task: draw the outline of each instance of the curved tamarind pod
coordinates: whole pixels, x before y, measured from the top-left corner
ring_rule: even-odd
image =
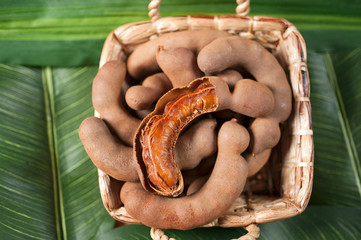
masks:
[[[79,135],[86,151],[95,166],[114,178],[123,181],[136,181],[139,179],[133,159],[133,148],[123,145],[118,139],[112,135],[104,121],[96,117],[89,117],[82,122],[79,128]]]
[[[157,73],[148,77],[143,81],[142,85],[137,85],[130,87],[127,91],[125,95],[125,99],[128,106],[133,109],[138,111],[141,110],[145,110],[151,107],[152,103],[159,99],[161,96],[172,88],[172,85],[169,80],[167,76],[163,73]]]
[[[161,71],[156,61],[156,53],[158,46],[162,46],[166,49],[171,49],[179,47],[189,48],[196,56],[200,50],[200,49],[215,39],[221,37],[232,36],[228,32],[215,30],[200,30],[198,31],[181,31],[170,33],[165,34],[142,44],[136,47],[129,57],[127,61],[128,73],[134,78],[139,79],[143,79],[147,76]]]
[[[143,110],[135,111],[135,115],[140,119],[142,119],[146,117],[146,116],[152,112],[152,110],[150,107],[149,109]]]
[[[235,86],[233,92],[230,92],[229,88],[227,84],[222,78],[214,76],[208,76],[203,78],[209,79],[209,82],[215,86],[216,90],[217,97],[219,98],[219,106],[217,110],[223,110],[228,109],[238,113],[240,113],[250,117],[261,117],[269,115],[272,111],[274,107],[274,98],[272,92],[264,85],[258,82],[248,79],[243,79],[242,81],[238,81]]]
[[[216,154],[212,154],[212,155],[205,158],[195,167],[191,169],[185,170],[182,171],[183,178],[184,180],[184,184],[189,186],[191,183],[199,177],[202,176],[209,175],[213,169],[215,164],[217,155]]]
[[[116,133],[120,140],[131,146],[132,146],[135,133],[140,123],[140,120],[130,115],[125,109],[121,102],[121,87],[124,81],[126,73],[126,67],[124,62],[120,61],[110,61],[103,65],[99,70],[93,82],[92,91],[92,102],[95,109],[100,115],[100,116],[108,125],[112,131]]]
[[[246,151],[245,157],[249,164],[251,170],[248,175],[251,176],[258,172],[267,162],[271,153],[271,149],[280,141],[281,133],[278,120],[271,118],[257,118],[249,125],[249,131],[251,136],[251,140],[249,150]]]
[[[269,117],[282,121],[287,119],[291,112],[292,104],[291,106],[292,99],[291,90],[285,73],[275,57],[258,43],[254,41],[242,38],[236,36],[232,36],[215,40],[206,46],[200,51],[197,59],[199,68],[207,74],[217,74],[229,68],[233,68],[242,67],[253,75],[257,80],[259,82],[267,86],[271,90],[275,97],[275,108]]]
[[[278,143],[279,139],[280,131],[278,123],[286,120],[290,115],[292,108],[292,93],[285,73],[275,57],[258,43],[250,40],[237,37],[226,37],[228,38],[217,39],[203,48],[200,52],[197,59],[200,69],[207,74],[218,73],[229,68],[233,68],[242,67],[254,76],[258,82],[262,83],[272,91],[275,101],[275,106],[273,110],[262,123],[269,121],[268,125],[273,127],[272,132],[272,137],[266,136],[263,132],[261,121],[254,121],[251,125],[249,129],[253,137],[248,151],[254,156],[266,150],[266,144],[270,149]],[[252,158],[247,160],[252,162]],[[258,161],[262,163],[267,161]]]
[[[87,153],[94,164],[98,168],[115,179],[122,181],[138,181],[139,177],[136,168],[136,163],[134,159],[133,148],[123,145],[118,139],[112,135],[104,121],[96,117],[89,117],[82,122],[79,128],[79,135],[82,142]],[[217,150],[216,141],[216,135],[215,131],[216,123],[215,119],[205,119],[198,122],[185,131],[179,138],[175,148],[175,155],[176,161],[181,170],[198,165],[202,159],[211,155]],[[199,143],[189,147],[189,143],[195,143],[199,141]],[[180,157],[185,153],[187,157]]]
[[[161,69],[169,78],[174,88],[175,87],[183,87],[187,85],[192,81],[197,78],[201,77],[203,74],[199,69],[197,65],[197,59],[193,52],[189,48],[180,47],[172,49],[166,49],[162,46],[159,46],[156,53],[156,58],[157,62]]]
[[[146,190],[166,196],[178,196],[183,190],[184,185],[182,175],[174,159],[174,148],[178,137],[182,129],[192,120],[198,116],[205,113],[214,111],[218,106],[218,100],[215,93],[215,87],[206,81],[196,80],[186,87],[182,88],[175,88],[163,95],[158,101],[154,111],[146,117],[142,121],[135,137],[134,149],[136,158],[139,165],[138,170],[141,182]]]
[[[241,193],[245,184],[248,170],[247,163],[240,154],[248,147],[249,136],[247,130],[236,122],[230,121],[223,124],[219,132],[218,141],[218,153],[215,166],[208,180],[200,190],[191,195],[177,198],[167,198],[157,195],[152,194],[144,190],[139,183],[133,183],[129,182],[125,183],[121,191],[121,199],[128,213],[133,217],[139,220],[144,224],[148,226],[164,229],[181,229],[185,230],[194,228],[208,223],[219,217],[228,209]]]
[[[233,89],[236,84],[239,80],[243,79],[243,76],[237,71],[233,69],[227,69],[217,74],[217,76],[222,78],[228,85],[230,89]]]
[[[174,156],[178,166],[181,170],[185,170],[192,169],[199,165],[201,160],[214,154],[217,150],[217,145],[216,134],[215,129],[217,125],[217,121],[214,119],[204,119],[197,122],[188,129],[180,136],[176,142],[175,148],[175,152]]]
[[[250,147],[254,153],[258,154],[258,153],[262,152],[266,149],[270,149],[274,147],[276,143],[278,143],[280,139],[281,135],[281,134],[278,121],[274,119],[270,118],[257,118],[250,124],[249,129],[251,136],[251,140]],[[267,139],[267,141],[264,140]]]
[[[258,154],[253,154],[249,152],[247,152],[244,156],[248,163],[248,169],[249,169],[248,173],[248,177],[250,177],[254,175],[265,165],[269,158],[271,154],[271,149],[269,148]]]
[[[207,181],[209,177],[209,175],[207,175],[199,177],[192,182],[189,186],[187,190],[187,191],[186,195],[190,195],[200,190],[202,187]]]

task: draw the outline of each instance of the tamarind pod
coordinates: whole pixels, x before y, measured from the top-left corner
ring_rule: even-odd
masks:
[[[209,177],[209,175],[205,175],[207,176],[203,176],[199,177],[192,182],[189,186],[187,190],[187,191],[186,195],[190,195],[200,190],[202,187],[207,181]]]
[[[215,87],[205,81],[200,80],[194,81],[187,87],[173,89],[161,97],[158,101],[154,111],[145,118],[143,120],[137,132],[135,139],[135,156],[140,167],[139,170],[140,179],[146,190],[166,196],[178,196],[183,190],[184,185],[181,172],[174,159],[174,147],[180,132],[189,122],[198,116],[205,113],[214,111],[218,105],[218,100],[215,94]]]
[[[139,118],[142,119],[146,117],[146,116],[152,112],[152,111],[151,107],[150,109],[142,110],[135,111],[135,115]]]
[[[184,184],[189,186],[194,180],[201,176],[209,175],[213,169],[215,164],[217,155],[215,154],[213,154],[205,158],[195,167],[191,169],[185,170],[182,171],[183,178],[184,180]]]
[[[197,65],[197,61],[196,57],[192,51],[188,48],[180,47],[172,49],[166,49],[162,46],[159,46],[156,53],[156,58],[157,62],[161,69],[169,78],[174,88],[175,87],[183,87],[187,85],[192,81],[197,78],[201,77],[203,74],[199,69]]]
[[[104,121],[95,117],[89,117],[82,122],[79,128],[79,136],[87,153],[94,164],[98,168],[115,179],[122,181],[138,181],[139,177],[136,168],[136,164],[134,159],[133,148],[123,145],[118,139],[112,135]],[[197,166],[202,159],[211,155],[217,150],[217,146],[213,144],[216,140],[216,135],[215,131],[216,123],[214,119],[205,119],[198,122],[185,131],[179,138],[175,148],[175,156],[177,164],[180,166],[180,169]],[[199,141],[201,142],[188,148],[188,143],[195,143]],[[181,157],[184,151],[188,151],[185,157]]]
[[[125,183],[121,191],[121,199],[128,213],[133,217],[139,220],[145,225],[157,228],[166,229],[180,229],[185,230],[194,228],[208,223],[219,217],[230,208],[232,204],[242,192],[246,181],[248,170],[247,163],[240,154],[247,148],[249,140],[249,135],[245,128],[233,121],[229,121],[222,125],[218,136],[218,152],[215,166],[208,180],[200,190],[191,195],[177,198],[166,198],[162,196],[152,194],[144,190],[140,184],[129,182]]]
[[[89,117],[82,122],[79,128],[79,135],[86,151],[95,166],[114,178],[123,181],[136,181],[139,179],[133,159],[134,156],[132,147],[125,146],[116,138],[112,135],[104,121],[96,117]]]
[[[285,72],[274,56],[261,45],[254,41],[235,36],[230,37],[220,38],[215,40],[203,48],[199,53],[197,60],[199,68],[207,74],[217,74],[229,68],[234,68],[241,67],[253,75],[257,81],[268,87],[274,95],[275,99],[275,106],[274,110],[270,115],[270,117],[276,119],[280,122],[286,120],[290,114],[292,106],[292,98],[291,91]]]
[[[143,110],[150,108],[153,103],[161,97],[161,96],[172,88],[172,84],[170,82],[167,76],[163,73],[157,73],[148,77],[143,81],[142,85],[137,85],[130,87],[127,91],[125,95],[125,99],[128,106],[133,109],[138,111]]]
[[[228,85],[230,89],[233,89],[236,84],[239,80],[243,79],[243,76],[237,71],[233,69],[227,69],[217,74],[216,76],[221,77]]]
[[[266,116],[270,114],[274,108],[274,98],[272,92],[264,85],[258,82],[248,79],[243,79],[242,81],[238,81],[235,86],[233,92],[230,92],[229,88],[227,84],[222,78],[214,76],[208,76],[203,78],[209,78],[210,83],[214,85],[216,89],[216,93],[219,101],[218,111],[228,109],[245,115],[251,117],[261,117]]]
[[[270,118],[256,118],[251,123],[249,127],[249,129],[251,137],[250,148],[254,154],[257,154],[264,151],[266,149],[270,149],[274,147],[276,143],[278,143],[280,139],[281,135],[281,131],[280,130],[278,121],[274,119]]]
[[[132,146],[135,133],[140,123],[140,120],[130,115],[125,109],[121,101],[121,87],[124,81],[126,73],[126,67],[124,62],[118,60],[116,61],[111,61],[104,64],[99,70],[93,82],[92,91],[92,102],[95,109],[100,115],[100,116],[108,125],[112,132],[115,132],[119,139],[129,146]]]
[[[235,112],[231,110],[225,109],[227,110],[223,110],[212,113],[212,116],[219,120],[226,120],[237,119],[240,123],[243,122],[246,116],[239,113]]]
[[[257,118],[249,125],[249,131],[251,136],[251,140],[249,148],[246,152],[245,157],[249,163],[250,169],[249,176],[251,176],[258,172],[267,162],[271,154],[271,150],[279,141],[281,136],[281,132],[280,130],[278,121],[274,119],[270,118]]]
[[[158,46],[162,46],[166,49],[171,49],[179,47],[189,48],[196,56],[201,48],[216,39],[220,37],[231,36],[228,32],[215,30],[199,30],[197,31],[181,31],[169,33],[163,35],[139,45],[138,45],[130,55],[127,61],[128,74],[134,78],[139,79],[143,79],[147,76],[161,71],[157,63],[156,58],[156,53]]]
[[[266,150],[265,146],[260,145],[267,145],[269,149],[273,147],[278,143],[279,139],[277,136],[280,131],[278,123],[286,120],[290,115],[292,108],[292,93],[285,73],[275,57],[258,43],[254,41],[249,40],[238,37],[226,37],[228,38],[217,39],[203,48],[200,52],[197,59],[198,64],[201,70],[208,74],[217,73],[229,68],[233,68],[242,67],[254,76],[258,82],[262,83],[268,87],[273,93],[275,103],[273,111],[267,117],[263,123],[270,122],[266,124],[275,128],[270,131],[274,134],[270,137],[265,137],[257,127],[252,125],[257,123],[257,121],[251,124],[249,129],[253,138],[252,143],[248,151],[254,156]],[[247,161],[253,161],[250,157]],[[273,124],[275,120],[278,124]],[[261,136],[264,138],[259,138]]]
[[[258,154],[253,154],[249,152],[245,153],[244,156],[248,163],[248,169],[249,169],[248,173],[248,177],[250,177],[254,175],[265,165],[269,158],[271,154],[271,150],[272,149],[268,148]]]
[[[174,156],[178,166],[181,170],[185,170],[192,169],[199,165],[201,160],[214,154],[217,150],[217,145],[216,134],[215,129],[217,125],[217,121],[214,119],[202,119],[194,124],[181,135],[176,142],[175,148],[175,152]]]

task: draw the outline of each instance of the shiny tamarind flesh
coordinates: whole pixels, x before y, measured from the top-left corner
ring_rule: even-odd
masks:
[[[143,185],[148,191],[157,193],[161,195],[175,197],[182,193],[184,185],[181,173],[174,159],[174,150],[177,139],[182,129],[192,120],[202,114],[215,111],[218,106],[218,99],[215,92],[215,87],[206,81],[199,80],[191,83],[188,87],[173,89],[159,99],[158,103],[154,112],[147,116],[142,122],[135,137],[135,151],[136,157],[141,168],[139,172],[141,181]]]

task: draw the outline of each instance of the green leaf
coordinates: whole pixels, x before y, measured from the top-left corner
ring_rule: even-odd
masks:
[[[107,213],[103,209],[98,187],[97,171],[85,152],[78,136],[78,128],[82,120],[88,116],[93,115],[93,110],[91,106],[91,86],[92,80],[97,71],[97,67],[67,68],[69,69],[60,68],[54,69],[47,67],[42,69],[43,74],[43,78],[49,94],[50,112],[52,121],[53,139],[55,157],[58,165],[58,178],[61,219],[62,223],[62,230],[64,239],[89,239],[96,234],[97,230],[95,226],[99,226],[105,218],[110,218]]]
[[[338,205],[349,206],[360,206],[361,202],[361,164],[360,160],[361,124],[361,110],[359,107],[361,100],[361,70],[360,66],[361,58],[361,49],[359,48],[352,51],[343,51],[336,54],[323,53],[319,54],[312,52],[309,55],[309,67],[311,82],[311,96],[315,149],[315,170],[314,187],[311,203],[316,204]]]
[[[121,0],[116,1],[112,0],[82,0],[74,1],[66,0],[62,1],[48,0],[0,0],[0,58],[0,62],[5,63],[42,66],[62,66],[97,65],[103,42],[108,34],[117,27],[126,23],[149,20],[147,6],[150,0],[135,0],[131,1]],[[360,46],[361,32],[361,19],[359,14],[361,10],[361,1],[351,1],[353,2],[332,0],[328,1],[300,0],[251,0],[251,15],[266,15],[284,18],[292,22],[304,35],[307,43],[315,49],[333,49],[333,47],[355,47]],[[236,0],[223,1],[219,0],[187,0],[183,1],[177,0],[168,0],[162,2],[160,10],[162,16],[182,16],[192,14],[205,14],[218,15],[235,13]]]
[[[0,209],[2,218],[0,225],[3,239],[53,239],[60,236],[60,226],[57,210],[59,206],[55,200],[57,196],[57,190],[52,173],[54,166],[51,160],[47,135],[43,86],[41,80],[41,73],[38,69],[0,65],[0,72],[0,147],[1,151],[0,156]]]
[[[328,240],[337,239],[360,239],[361,235],[361,208],[345,207],[315,206],[309,206],[304,213],[296,217],[281,221],[270,223],[260,225],[261,229],[261,239],[265,239],[269,240],[276,239],[282,240],[295,239],[305,240],[322,239]]]
[[[325,239],[329,240],[338,239],[361,239],[361,208],[334,207],[324,206],[311,206],[302,214],[293,218],[276,222],[261,224],[259,226],[261,230],[259,240],[290,240]],[[166,230],[165,233],[168,237],[173,237],[179,240],[187,240],[206,239],[210,240],[227,239],[235,239],[247,233],[243,228],[222,228],[216,227],[214,228],[199,228],[188,231],[172,230]],[[144,240],[149,239],[150,228],[142,225],[129,225],[120,227],[116,229],[97,236],[96,240],[106,239],[121,240],[131,239]]]
[[[98,233],[98,229],[103,222],[107,222],[112,226],[113,220],[103,208],[98,187],[97,170],[88,158],[78,137],[78,127],[83,119],[93,114],[93,110],[91,106],[91,85],[93,77],[97,71],[97,67],[70,68],[30,68],[0,65],[0,76],[0,143],[0,213],[3,219],[0,224],[0,231],[5,239],[90,239]]]

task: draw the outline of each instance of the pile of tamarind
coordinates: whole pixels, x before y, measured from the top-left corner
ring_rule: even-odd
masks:
[[[285,72],[275,57],[258,42],[231,35],[227,32],[214,30],[201,30],[199,31],[183,31],[165,34],[135,47],[125,62],[120,60],[108,62],[101,67],[93,82],[92,95],[92,103],[101,118],[91,117],[84,120],[79,129],[79,134],[86,151],[96,167],[115,179],[124,182],[120,192],[120,199],[126,210],[131,216],[148,226],[163,229],[190,229],[207,224],[224,214],[241,194],[248,178],[256,174],[267,162],[273,149],[280,140],[281,133],[279,124],[287,119],[291,113],[292,103],[291,90]],[[131,85],[125,90],[124,81]]]

